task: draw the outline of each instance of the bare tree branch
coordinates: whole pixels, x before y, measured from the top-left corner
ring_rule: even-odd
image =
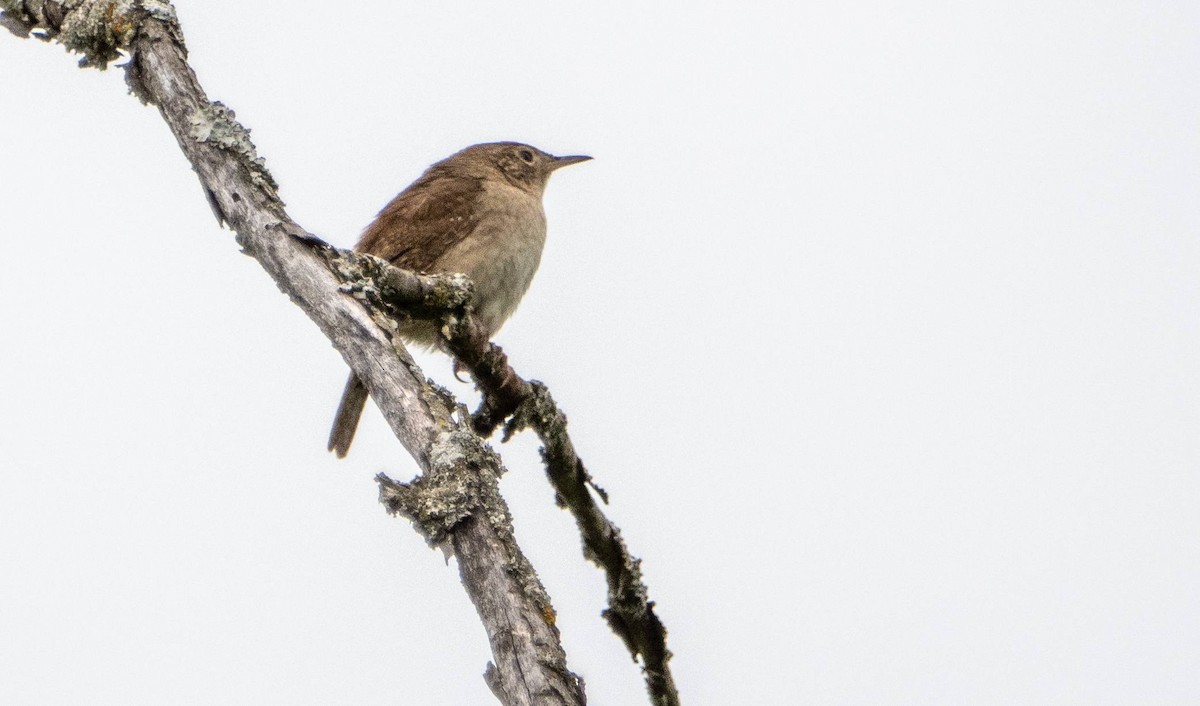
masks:
[[[634,659],[641,657],[651,703],[662,706],[679,705],[679,696],[668,665],[671,655],[666,645],[666,629],[656,615],[640,570],[640,560],[631,555],[617,527],[603,513],[588,490],[592,488],[607,503],[607,494],[595,484],[576,452],[567,430],[567,419],[542,382],[524,380],[514,371],[500,347],[487,341],[469,318],[450,316],[443,331],[449,334],[447,346],[470,371],[483,395],[483,401],[471,419],[476,432],[489,436],[503,420],[512,415],[504,430],[504,441],[522,429],[532,428],[543,444],[541,452],[549,478],[556,491],[556,502],[574,515],[582,537],[584,556],[606,572],[609,606],[603,613],[613,631],[621,637]]]
[[[470,313],[470,282],[461,275],[419,275],[399,269],[372,255],[339,250],[319,241],[315,244],[350,289],[387,315],[381,325],[407,315],[441,318],[447,347],[471,373],[484,396],[480,407],[470,419],[475,430],[486,437],[495,431],[497,424],[512,415],[504,430],[504,441],[523,428],[532,428],[543,443],[542,456],[559,505],[571,511],[581,532],[585,557],[606,572],[609,606],[603,615],[635,659],[641,657],[648,690],[654,705],[670,706],[680,702],[668,664],[671,655],[666,646],[666,631],[655,612],[640,570],[640,561],[630,554],[618,528],[604,515],[588,490],[592,488],[607,502],[607,494],[594,483],[576,452],[567,430],[567,419],[542,382],[523,380],[509,364],[501,347],[488,341]]]
[[[447,347],[472,374],[484,398],[472,418],[473,429],[485,436],[492,434],[500,422],[512,415],[504,430],[504,441],[523,428],[532,428],[543,443],[542,456],[559,505],[571,511],[582,534],[584,555],[606,573],[609,607],[603,615],[636,660],[640,656],[652,704],[670,706],[680,703],[668,662],[671,656],[666,646],[666,631],[655,612],[640,570],[640,561],[631,555],[618,529],[602,512],[589,491],[590,487],[607,502],[607,494],[595,484],[576,452],[567,430],[567,419],[542,382],[523,380],[509,364],[501,347],[488,341],[469,313],[469,282],[460,275],[418,275],[395,268],[374,256],[338,250],[320,242],[321,250],[349,287],[372,304],[389,312],[385,322],[407,314],[441,318]]]
[[[391,512],[409,517],[430,543],[457,554],[464,583],[484,622],[498,666],[488,668],[487,681],[502,703],[583,703],[582,683],[566,669],[549,599],[512,537],[510,517],[495,484],[503,469],[497,457],[468,428],[487,437],[507,418],[503,439],[531,427],[543,442],[542,455],[559,504],[572,512],[581,531],[585,556],[605,571],[610,594],[605,617],[635,658],[641,657],[652,703],[670,706],[680,702],[669,668],[664,627],[655,614],[636,558],[631,556],[618,529],[599,509],[588,488],[607,501],[606,493],[592,482],[567,433],[567,420],[542,383],[521,379],[498,346],[488,342],[470,314],[471,283],[460,275],[417,276],[375,258],[333,248],[289,220],[276,193],[276,185],[231,109],[208,101],[187,64],[183,38],[170,3],[161,0],[68,1],[0,0],[0,23],[19,36],[54,38],[84,56],[80,65],[104,68],[124,49],[132,53],[126,76],[133,93],[158,107],[197,172],[217,220],[232,227],[245,251],[259,260],[280,286],[319,326],[365,383],[401,442],[425,472],[409,485],[379,476],[381,499]],[[448,393],[426,381],[403,347],[393,341],[398,321],[410,316],[441,319],[448,349],[470,370],[484,398],[470,421]]]
[[[131,90],[143,100],[157,106],[198,175],[217,220],[232,227],[246,253],[256,258],[277,284],[317,324],[367,386],[398,438],[425,473],[410,485],[380,478],[381,499],[391,511],[408,516],[431,543],[458,556],[461,575],[489,636],[495,662],[485,673],[490,687],[504,704],[584,704],[582,680],[568,670],[547,595],[512,536],[510,516],[496,485],[503,468],[492,451],[473,431],[448,394],[428,382],[403,348],[379,325],[382,318],[367,302],[338,289],[341,282],[312,243],[317,240],[287,217],[271,178],[232,111],[218,103],[209,102],[186,61],[186,51],[172,5],[162,0],[81,2],[0,0],[9,29],[41,32],[84,54],[83,65],[107,66],[121,48],[131,52],[126,74]]]

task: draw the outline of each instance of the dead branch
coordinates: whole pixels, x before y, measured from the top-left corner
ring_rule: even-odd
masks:
[[[339,288],[341,282],[311,243],[317,239],[288,218],[271,178],[244,129],[226,106],[209,101],[186,61],[186,51],[173,6],[161,0],[111,1],[0,0],[5,26],[16,33],[55,38],[85,56],[81,64],[103,67],[128,50],[127,79],[133,93],[158,108],[197,174],[218,222],[231,226],[244,250],[262,265],[279,287],[318,325],[366,385],[397,436],[422,469],[423,475],[409,485],[380,478],[381,498],[390,511],[408,516],[429,542],[457,555],[462,579],[489,635],[494,661],[485,674],[490,688],[504,704],[584,704],[583,682],[568,669],[546,593],[512,537],[510,517],[496,485],[503,468],[444,391],[430,384],[369,303]]]

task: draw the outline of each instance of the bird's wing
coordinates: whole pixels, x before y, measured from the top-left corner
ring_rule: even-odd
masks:
[[[464,239],[475,229],[480,215],[477,206],[483,186],[479,178],[428,173],[391,201],[364,231],[356,249],[384,258],[399,267],[422,272],[432,272],[438,258]]]

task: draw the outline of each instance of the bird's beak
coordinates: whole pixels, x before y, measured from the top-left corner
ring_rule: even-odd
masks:
[[[554,170],[577,163],[587,161],[592,159],[592,157],[583,155],[573,155],[569,156],[559,156],[553,157],[552,170]]]

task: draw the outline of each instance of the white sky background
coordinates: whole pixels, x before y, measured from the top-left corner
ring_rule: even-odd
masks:
[[[429,164],[470,143],[510,138],[596,160],[556,174],[546,196],[551,232],[541,270],[521,310],[498,337],[520,373],[546,381],[566,411],[583,458],[614,499],[609,510],[640,558],[669,636],[685,704],[1193,704],[1200,691],[1200,9],[1191,3],[767,3],[752,5],[527,3],[357,3],[301,12],[294,3],[179,0],[178,7],[198,78],[249,127],[295,219],[332,242],[348,247],[379,208]],[[6,263],[0,289],[0,703],[491,704],[481,674],[490,652],[454,567],[376,503],[375,472],[407,480],[416,469],[372,408],[347,461],[323,450],[346,367],[321,335],[214,221],[194,177],[158,114],[125,94],[121,71],[80,71],[60,47],[0,36],[0,236]],[[555,508],[531,439],[503,447],[519,537],[554,597],[569,658],[596,704],[644,704],[641,675],[599,617],[605,595],[602,575],[582,560],[571,518]],[[447,361],[425,356],[427,372],[449,381]]]

